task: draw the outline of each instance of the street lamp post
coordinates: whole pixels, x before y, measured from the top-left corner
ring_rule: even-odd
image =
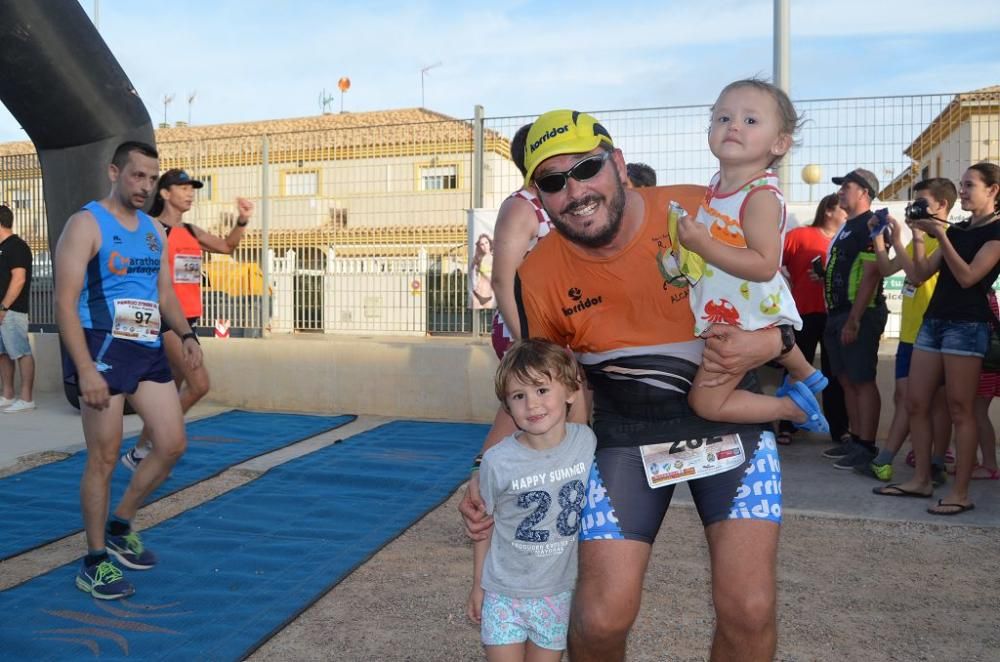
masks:
[[[821,181],[822,177],[822,170],[820,166],[816,164],[809,164],[804,166],[801,172],[802,180],[809,185],[809,201],[813,202],[813,186]]]

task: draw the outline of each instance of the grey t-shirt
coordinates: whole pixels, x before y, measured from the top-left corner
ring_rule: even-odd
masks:
[[[482,577],[482,589],[512,597],[541,597],[573,590],[577,569],[577,544],[582,510],[586,499],[586,486],[596,446],[596,438],[588,426],[568,423],[566,435],[557,447],[543,451],[531,449],[510,436],[486,452],[480,466],[480,488],[487,512],[494,515],[494,526],[490,548],[485,559]]]

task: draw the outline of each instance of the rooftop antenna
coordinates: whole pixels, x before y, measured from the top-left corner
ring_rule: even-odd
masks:
[[[167,119],[167,109],[169,105],[174,99],[174,94],[164,95],[163,99],[164,111],[163,125],[164,127],[168,126]]]
[[[187,97],[188,109],[188,125],[192,124],[191,123],[192,113],[192,106],[195,100],[197,93],[196,91],[192,91]]]
[[[321,109],[321,113],[324,115],[330,114],[329,108],[330,104],[335,98],[332,94],[328,96],[324,88],[321,92],[319,96],[319,105]]]
[[[425,108],[425,89],[424,80],[429,71],[433,69],[442,65],[442,61],[438,61],[433,64],[424,67],[420,69],[421,76],[421,108]]]

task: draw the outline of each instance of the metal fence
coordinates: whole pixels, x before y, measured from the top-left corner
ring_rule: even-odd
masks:
[[[205,255],[203,276],[204,325],[225,321],[238,334],[310,332],[326,333],[459,334],[487,331],[490,312],[469,309],[466,215],[471,207],[495,208],[519,185],[520,175],[509,158],[509,138],[535,115],[486,118],[480,113],[472,119],[427,121],[243,136],[236,124],[217,137],[183,140],[160,138],[161,168],[181,167],[206,183],[186,220],[223,235],[235,220],[235,197],[249,197],[258,207],[249,232],[233,256]],[[878,175],[886,199],[906,199],[914,182],[929,175],[957,179],[970,162],[1000,160],[1000,87],[978,93],[796,101],[805,122],[781,171],[787,200],[806,204],[836,189],[829,179],[861,165]],[[629,162],[646,162],[656,170],[659,183],[707,183],[717,167],[707,147],[708,105],[591,112],[607,127]],[[0,198],[15,211],[15,229],[36,251],[31,321],[37,325],[53,324],[52,281],[39,168],[34,154],[0,156]],[[806,165],[818,166],[819,179],[804,181]]]

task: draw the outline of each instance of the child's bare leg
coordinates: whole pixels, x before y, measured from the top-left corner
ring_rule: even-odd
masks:
[[[794,346],[787,354],[776,359],[788,372],[792,380],[796,382],[805,380],[817,370],[806,358],[798,346]]]
[[[526,643],[499,645],[489,645],[484,647],[486,658],[488,662],[523,662],[526,658],[527,652]]]
[[[705,419],[722,422],[739,423],[764,423],[780,420],[788,420],[800,423],[807,421],[807,414],[788,397],[776,397],[758,394],[736,388],[744,375],[730,376],[725,382],[712,386],[704,386],[705,380],[718,378],[718,373],[708,373],[700,366],[687,400],[695,413]]]
[[[526,643],[526,649],[525,662],[560,662],[563,651],[548,649],[537,646],[529,639]]]

